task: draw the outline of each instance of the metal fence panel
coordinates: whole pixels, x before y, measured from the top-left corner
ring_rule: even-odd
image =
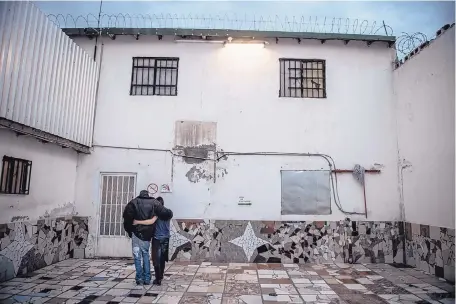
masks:
[[[0,1],[0,117],[58,136],[89,147],[92,143],[93,115],[95,108],[95,91],[98,74],[97,65],[90,56],[67,36],[36,7],[31,2],[21,1]]]

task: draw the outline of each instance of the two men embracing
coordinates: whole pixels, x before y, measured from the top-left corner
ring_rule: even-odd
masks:
[[[136,284],[141,285],[149,285],[151,280],[150,263],[149,253],[152,242],[152,260],[154,267],[155,276],[154,285],[160,285],[164,274],[165,262],[168,261],[168,254],[170,231],[170,221],[173,216],[173,212],[164,206],[164,202],[161,197],[157,198],[150,197],[148,191],[142,190],[139,196],[130,201],[124,209],[123,217],[125,230],[132,240],[132,248],[136,272]]]

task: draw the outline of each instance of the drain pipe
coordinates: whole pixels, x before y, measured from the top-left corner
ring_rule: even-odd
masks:
[[[98,67],[98,74],[97,79],[95,96],[94,113],[92,123],[92,141],[91,143],[93,148],[94,139],[94,135],[96,118],[97,111],[98,99],[100,83],[100,79],[102,67],[102,62],[104,46],[103,39],[101,35],[101,32],[99,32],[101,44],[100,57]],[[96,58],[93,59],[96,60]]]

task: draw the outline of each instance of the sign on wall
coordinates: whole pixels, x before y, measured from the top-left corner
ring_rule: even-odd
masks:
[[[163,193],[170,193],[172,192],[171,189],[170,185],[166,184],[162,184],[160,188],[160,192]]]

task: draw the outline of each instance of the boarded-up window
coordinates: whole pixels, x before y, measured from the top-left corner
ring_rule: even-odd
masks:
[[[176,121],[175,126],[175,145],[182,147],[195,147],[207,145],[214,145],[216,141],[217,122],[189,121]]]
[[[324,215],[331,214],[330,183],[330,171],[281,171],[281,215]]]
[[[101,179],[102,184],[101,201],[100,230],[99,234],[102,236],[126,236],[126,233],[123,228],[123,210],[130,200],[133,199],[135,192],[135,175],[131,174],[102,174]]]

